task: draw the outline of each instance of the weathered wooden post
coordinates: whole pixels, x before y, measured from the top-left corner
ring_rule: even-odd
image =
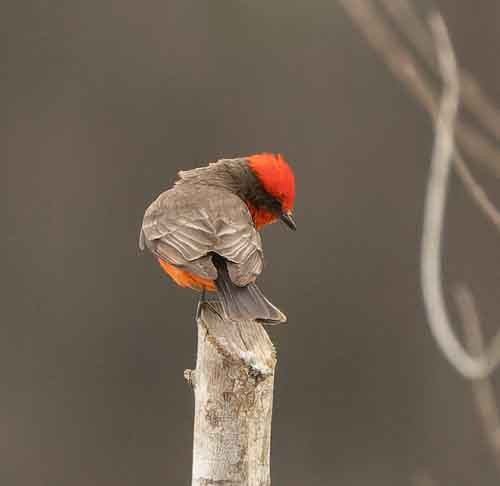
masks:
[[[221,319],[222,311],[217,303],[203,304],[198,320],[198,340],[196,370],[185,370],[185,378],[194,388],[195,406],[192,486],[270,486],[270,451],[274,374],[276,363],[275,349],[268,335],[261,324],[253,321],[235,323]]]

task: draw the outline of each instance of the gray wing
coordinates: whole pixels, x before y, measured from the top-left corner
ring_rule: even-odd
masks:
[[[226,259],[229,274],[232,281],[241,287],[253,281],[261,273],[263,265],[262,239],[254,226],[248,209],[241,199],[232,193],[223,189],[206,186],[185,184],[166,191],[157,198],[146,211],[143,222],[139,244],[141,248],[147,247],[156,255],[172,264],[179,266],[205,278],[217,279],[217,271],[212,262],[210,252],[218,253]]]

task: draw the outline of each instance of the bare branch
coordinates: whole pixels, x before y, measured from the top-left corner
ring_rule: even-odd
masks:
[[[454,52],[443,20],[437,13],[431,17],[431,26],[435,41],[439,64],[444,84],[443,93],[435,128],[436,133],[425,205],[421,263],[422,290],[431,331],[442,352],[450,362],[464,377],[476,379],[483,378],[495,368],[500,358],[493,353],[494,360],[488,360],[482,355],[475,357],[470,356],[461,344],[455,334],[447,312],[443,294],[441,268],[441,249],[443,220],[449,175],[454,149],[454,139],[453,128],[458,109],[459,97],[459,83]]]
[[[437,111],[437,98],[431,87],[429,80],[425,77],[410,51],[401,44],[376,9],[371,0],[339,0],[340,3],[376,52],[382,57],[395,76],[402,81],[429,113],[434,116]]]
[[[383,58],[396,76],[408,86],[413,94],[422,104],[435,120],[437,113],[437,98],[431,83],[423,74],[424,70],[411,53],[403,48],[369,0],[360,2],[339,0],[375,49]],[[412,42],[428,64],[439,70],[433,46],[431,35],[425,25],[417,16],[409,0],[380,0],[403,32]],[[458,149],[455,146],[455,168],[472,200],[496,227],[500,227],[500,214],[485,192],[474,178]],[[463,74],[461,79],[465,81],[464,100],[468,100],[470,108],[479,117],[484,117],[484,122],[493,132],[493,125],[500,133],[500,117],[496,109],[485,109],[485,104],[491,103],[481,92],[475,81],[467,74]],[[468,152],[474,153],[479,142],[476,133],[470,133],[462,128],[463,143],[469,147]]]
[[[404,47],[378,12],[372,0],[338,0],[377,53],[382,57],[395,76],[402,81],[433,118],[437,130],[427,196],[422,247],[422,276],[424,297],[432,333],[445,356],[463,376],[475,379],[486,376],[500,363],[500,336],[496,337],[488,350],[487,356],[474,357],[469,355],[455,335],[447,313],[443,295],[440,263],[441,259],[441,236],[449,173],[453,158],[459,176],[476,204],[496,227],[500,227],[500,214],[472,175],[454,142],[454,133],[466,152],[481,159],[499,175],[498,152],[479,132],[468,125],[457,121],[458,106],[460,95],[459,73],[452,47],[443,21],[438,15],[433,23],[433,37],[437,48],[439,73],[443,78],[445,87],[443,97],[439,105],[433,85],[425,74],[423,68],[409,50]],[[420,44],[419,50],[425,53],[426,62],[434,62],[434,55],[427,55],[428,47],[424,45],[421,25],[412,35],[416,44]],[[396,10],[400,16],[408,0],[395,0],[395,5],[400,4],[400,11],[387,0],[380,0],[390,7],[394,17]],[[477,93],[469,103],[477,111],[486,98]],[[469,82],[468,95],[470,99],[472,90]],[[492,117],[486,123],[492,123]]]
[[[438,109],[437,98],[432,85],[411,53],[401,44],[375,8],[372,0],[338,0],[375,50],[380,54],[392,71],[410,90],[432,116],[441,134],[436,141],[433,160],[437,162],[439,170],[434,170],[434,176],[430,178],[427,201],[432,207],[427,213],[427,235],[424,239],[423,253],[431,256],[423,266],[422,273],[433,273],[433,283],[424,285],[424,293],[430,296],[426,301],[428,313],[433,315],[431,329],[438,343],[445,355],[462,374],[470,378],[478,378],[489,373],[500,360],[495,350],[500,348],[500,337],[492,342],[490,360],[471,358],[456,337],[447,316],[441,285],[440,257],[441,253],[441,236],[449,172],[453,154],[456,160],[457,171],[466,188],[476,204],[496,226],[500,227],[500,214],[491,202],[485,192],[475,180],[458,150],[454,145],[453,130],[457,117],[459,94],[459,73],[444,23],[438,47],[439,68],[444,78],[449,101],[451,92],[456,98],[451,124],[449,118],[451,110],[447,109],[448,123],[443,123],[442,112],[443,105],[452,105],[444,99]],[[483,138],[476,132],[464,124],[454,127],[458,139],[466,150],[473,155],[478,149],[484,162],[486,153],[492,149],[490,144],[483,145]],[[421,27],[413,36],[420,45],[420,50],[427,53],[428,47],[423,45]],[[443,51],[452,54],[443,57]],[[382,0],[387,6],[391,2]],[[403,7],[406,1],[400,0]],[[392,6],[393,14],[397,10]],[[500,174],[495,163],[497,174]],[[448,150],[452,151],[446,156]]]
[[[338,0],[344,9],[366,38],[372,47],[384,60],[395,76],[400,79],[431,116],[436,119],[438,108],[437,96],[432,83],[424,73],[425,71],[417,61],[415,57],[398,39],[382,16],[378,12],[372,0]],[[500,153],[495,146],[491,143],[476,129],[464,121],[457,121],[455,129],[458,143],[468,156],[476,158],[493,171],[497,177],[500,177]]]
[[[479,183],[476,181],[467,165],[459,153],[455,152],[455,168],[467,191],[473,200],[483,213],[498,230],[500,230],[500,213]]]
[[[487,377],[479,380],[474,381],[472,385],[476,404],[479,415],[485,435],[488,441],[498,469],[500,469],[500,416],[493,387],[491,382]],[[470,352],[474,355],[479,356],[484,353],[484,343],[479,316],[472,294],[463,284],[454,290],[454,297],[461,316],[466,341]]]
[[[434,50],[433,41],[430,31],[416,12],[411,0],[380,0],[380,2],[391,17],[404,36],[409,39],[415,48],[435,74],[439,75],[439,68]],[[467,71],[459,70],[459,76],[461,91],[461,99],[470,112],[474,114],[484,127],[490,131],[493,136],[500,140],[500,112],[482,91],[475,79]],[[455,168],[467,191],[475,203],[496,228],[500,229],[500,214],[484,190],[475,179],[460,153],[456,149],[455,158]]]
[[[435,16],[432,22],[439,57],[440,67],[445,82],[443,96],[436,124],[436,137],[433,152],[427,194],[425,204],[421,267],[422,288],[430,327],[436,341],[444,354],[457,370],[466,377],[479,377],[485,365],[470,357],[463,348],[454,333],[448,317],[443,294],[441,268],[441,250],[442,230],[449,173],[454,149],[453,128],[458,109],[459,95],[459,87],[454,54],[445,29],[444,23],[440,18]]]
[[[434,51],[433,40],[428,28],[416,12],[411,0],[379,0],[384,8],[393,19],[402,32],[406,36],[434,73],[439,76],[439,69]],[[481,124],[496,140],[500,142],[500,111],[496,108],[495,103],[485,95],[477,82],[470,73],[462,69],[459,73],[462,100],[464,105],[478,120]]]

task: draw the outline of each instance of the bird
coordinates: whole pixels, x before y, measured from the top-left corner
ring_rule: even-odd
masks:
[[[297,230],[292,213],[295,197],[295,177],[292,168],[281,154],[265,152],[242,157],[221,159],[202,167],[180,171],[173,187],[161,193],[146,209],[140,231],[139,246],[141,250],[148,249],[157,260],[162,269],[177,285],[201,292],[198,310],[206,301],[206,292],[216,292],[224,318],[230,321],[241,321],[252,320],[266,324],[276,324],[286,322],[286,315],[268,300],[255,282],[263,270],[264,256],[260,230],[267,224],[280,220],[291,230]]]

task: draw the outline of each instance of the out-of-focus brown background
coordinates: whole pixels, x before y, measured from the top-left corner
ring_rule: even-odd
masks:
[[[298,182],[296,217],[299,229],[294,235],[278,224],[263,231],[268,264],[260,283],[266,292],[289,315],[289,324],[270,330],[279,353],[273,432],[272,469],[274,484],[288,485],[407,486],[418,471],[428,471],[444,486],[497,485],[499,479],[480,427],[469,387],[440,356],[427,328],[419,288],[418,259],[423,200],[432,140],[430,120],[370,49],[335,1],[192,1],[71,0],[10,2],[1,21],[7,29],[8,59],[3,69],[6,121],[2,128],[7,145],[7,217],[3,232],[9,248],[5,269],[0,334],[0,484],[7,486],[87,486],[178,485],[190,482],[193,398],[181,375],[185,368],[194,366],[196,330],[193,322],[196,295],[173,286],[149,257],[137,249],[138,232],[145,207],[174,180],[177,169],[197,166],[220,157],[279,150],[293,163]],[[449,282],[468,281],[477,297],[489,334],[496,328],[500,307],[499,239],[453,178],[445,238],[445,271]],[[488,93],[500,102],[500,3],[439,1],[462,64],[474,73]],[[498,186],[480,166],[473,168],[495,198]]]

